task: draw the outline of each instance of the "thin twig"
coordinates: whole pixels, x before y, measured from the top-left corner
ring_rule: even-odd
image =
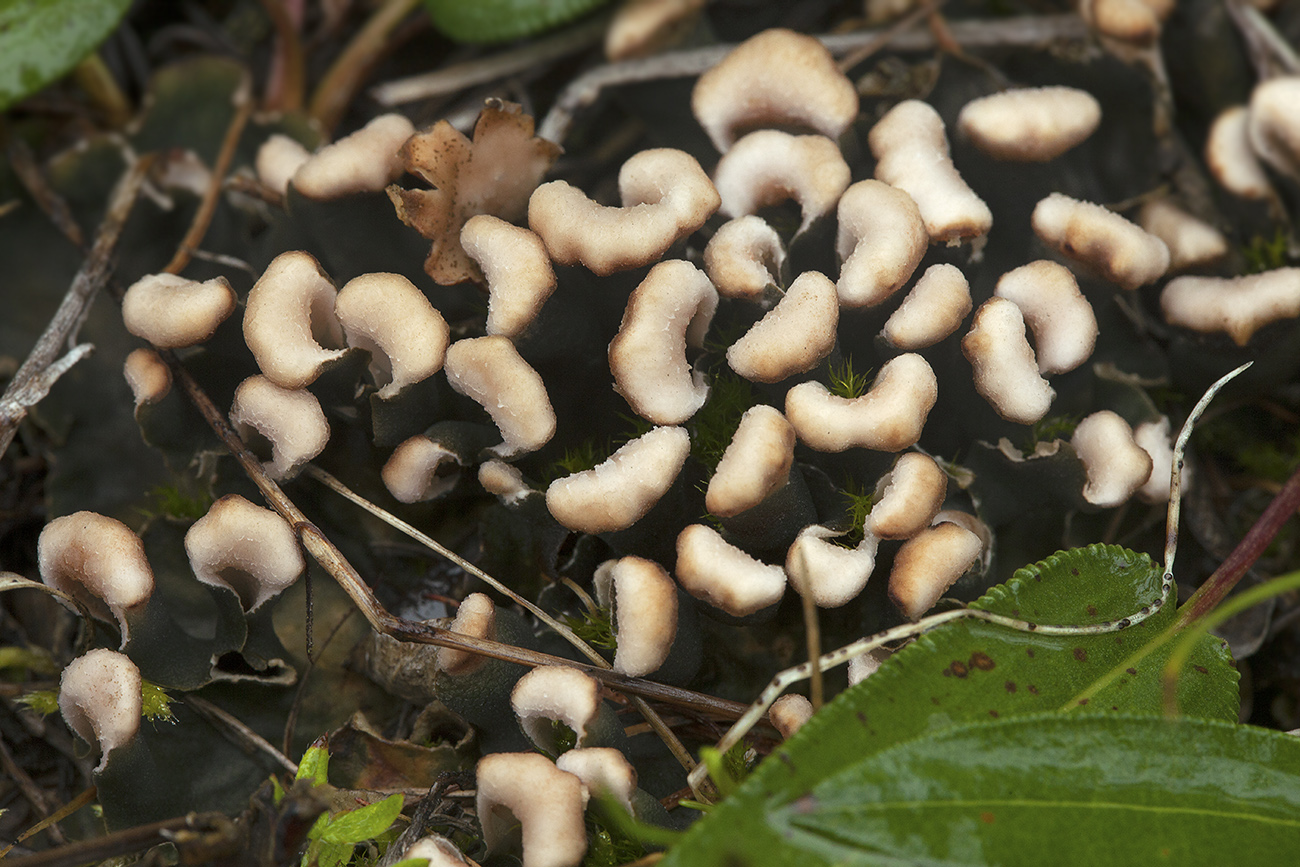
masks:
[[[1247,52],[1260,80],[1267,80],[1280,75],[1292,75],[1300,73],[1300,60],[1295,51],[1279,33],[1271,22],[1257,9],[1242,0],[1226,0],[1225,6],[1247,48]]]
[[[735,45],[717,45],[705,48],[666,53],[649,58],[599,66],[576,78],[566,86],[540,126],[538,136],[562,144],[578,111],[594,103],[605,88],[640,82],[670,78],[697,76],[718,63]],[[947,28],[952,37],[966,49],[1042,46],[1061,41],[1080,41],[1089,37],[1087,27],[1076,14],[1050,16],[1028,16],[987,21],[979,20],[954,21]],[[864,30],[848,34],[818,37],[834,55],[844,55],[872,44],[882,36],[881,30]],[[934,35],[926,30],[913,29],[900,32],[889,42],[889,49],[899,52],[918,52],[934,50],[936,43]]]
[[[584,606],[589,614],[594,616],[599,613],[600,607],[597,603],[586,590],[576,583],[573,579],[568,576],[561,576],[560,581],[566,586],[577,596]]]
[[[25,140],[16,135],[10,135],[6,150],[11,166],[25,188],[58,229],[79,249],[85,247],[85,236],[81,227],[76,221],[65,199],[52,189],[36,162],[35,158]]]
[[[2,734],[0,734],[0,765],[11,780],[17,784],[24,797],[42,818],[48,818],[51,811],[45,795],[28,774],[16,762]],[[51,838],[60,845],[66,841],[60,829],[54,824],[49,826]]]
[[[509,50],[420,74],[379,84],[370,90],[370,96],[383,106],[389,107],[458,92],[467,88],[501,79],[576,52],[601,41],[609,16],[600,16],[593,20]]]
[[[810,670],[809,684],[810,700],[814,713],[820,709],[824,702],[824,679],[820,664],[821,650],[820,628],[817,607],[811,593],[806,593],[801,596],[806,638],[806,644]]]
[[[438,554],[520,605],[561,636],[571,645],[595,664],[604,667],[609,667],[609,663],[593,648],[579,637],[567,626],[551,616],[542,609],[469,561],[442,545],[434,539],[386,510],[354,492],[334,476],[314,465],[309,465],[304,469],[305,473],[384,522]]]
[[[306,601],[306,619],[305,628],[308,638],[308,647],[307,660],[296,689],[285,723],[282,738],[282,750],[286,755],[293,752],[292,743],[307,685],[315,668],[318,657],[314,656],[310,650],[310,635],[313,628],[313,613],[314,607],[308,594]],[[331,644],[341,628],[356,614],[356,608],[351,608],[338,621],[330,631],[322,645],[322,652]],[[310,576],[305,576],[305,589],[310,594]]]
[[[397,640],[451,648],[532,667],[554,665],[573,667],[583,671],[610,688],[629,694],[690,709],[701,714],[734,720],[747,707],[739,703],[618,673],[611,670],[493,641],[476,638],[394,616],[385,609],[353,566],[265,472],[259,459],[245,446],[224,416],[172,352],[160,349],[159,354],[172,370],[174,382],[178,384],[257,487],[268,504],[290,523],[307,552],[329,573],[354,603],[373,629]]]
[[[241,841],[235,827],[229,818],[219,813],[192,813],[184,816],[125,829],[32,855],[4,860],[7,867],[75,867],[89,863],[97,863],[124,855],[141,852],[162,843],[175,842],[182,851],[183,863],[185,846],[177,840],[177,832],[191,832],[185,837],[201,843],[205,855],[220,854],[236,854]],[[228,843],[230,851],[214,852],[211,846],[218,840]]]
[[[305,90],[305,63],[298,25],[284,0],[260,0],[262,5],[271,21],[276,33],[277,48],[268,82],[264,108],[274,111],[296,111],[302,108]]]
[[[184,703],[205,718],[222,734],[226,736],[242,749],[256,750],[265,754],[290,773],[296,775],[298,770],[298,765],[244,723],[220,707],[193,694],[185,695]]]
[[[879,32],[877,36],[858,48],[848,52],[837,64],[840,70],[847,73],[895,40],[899,34],[914,27],[944,4],[947,0],[934,0],[917,8]]]
[[[43,399],[54,382],[70,366],[90,351],[88,347],[77,347],[56,366],[56,360],[64,343],[75,344],[78,328],[96,294],[109,278],[112,255],[136,200],[152,157],[146,156],[131,166],[115,189],[93,245],[58,309],[32,351],[12,379],[0,400],[0,456],[6,451],[20,423],[29,409]]]
[[[7,859],[7,855],[14,847],[66,818],[82,808],[94,802],[98,794],[96,786],[90,786],[75,798],[17,836],[14,841],[0,849],[0,860],[4,860],[8,864],[15,864],[26,863],[24,859]]]
[[[519,604],[560,635],[599,668],[608,670],[612,665],[586,642],[579,637],[568,627],[525,598],[518,594],[478,567],[404,521],[350,490],[341,482],[320,468],[310,464],[305,472],[341,495],[410,537],[420,542]],[[695,762],[672,730],[642,698],[632,696],[633,704],[688,772],[694,769]]]
[[[327,132],[331,132],[343,117],[362,80],[387,48],[390,33],[416,6],[420,0],[385,0],[336,60],[318,84],[310,101],[309,113]]]
[[[1197,621],[1218,605],[1260,557],[1284,524],[1292,518],[1300,507],[1300,470],[1297,470],[1288,480],[1259,518],[1229,555],[1179,610],[1175,628],[1181,629]]]
[[[171,260],[163,270],[167,273],[178,274],[188,265],[194,252],[200,245],[210,225],[220,198],[224,179],[229,170],[242,134],[252,111],[251,78],[246,72],[232,97],[235,112],[228,126],[202,201],[194,216],[190,227]]]

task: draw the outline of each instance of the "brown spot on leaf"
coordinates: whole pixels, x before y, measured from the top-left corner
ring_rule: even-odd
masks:
[[[969,671],[967,665],[958,660],[953,660],[948,668],[944,672],[944,674],[954,676],[960,679],[964,679],[968,675]]]
[[[1008,693],[1013,693],[1017,692],[1017,686],[1015,682],[1011,681],[1006,681],[1004,685],[1005,688]]]
[[[1086,610],[1087,614],[1091,617],[1095,617],[1097,614],[1097,608],[1093,605],[1090,604],[1086,606]]]
[[[1073,649],[1073,657],[1078,661],[1083,662],[1087,662],[1087,653],[1085,649],[1081,647],[1077,647]]]
[[[1136,676],[1138,672],[1135,668],[1130,667],[1126,669],[1126,672],[1131,675]]]
[[[806,814],[813,813],[817,808],[817,799],[811,794],[805,794],[793,802],[792,807],[793,811],[797,814]]]
[[[985,811],[980,814],[980,821],[986,824],[992,824],[995,820],[995,815],[991,812]]]
[[[1035,685],[1031,684],[1027,686],[1028,692],[1036,696],[1039,692],[1039,689]]]
[[[996,719],[1000,716],[998,711],[990,709],[988,712],[991,717]]]
[[[996,667],[994,660],[982,651],[976,651],[971,656],[968,664],[972,667],[984,671],[990,671]]]
[[[1204,666],[1198,664],[1191,667],[1199,673],[1204,674],[1208,674],[1208,669]]]

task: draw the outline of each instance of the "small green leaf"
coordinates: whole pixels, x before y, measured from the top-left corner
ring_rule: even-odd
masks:
[[[310,858],[304,857],[303,867],[310,867],[314,863],[315,867],[342,867],[351,860],[355,845],[351,843],[325,842],[318,842],[308,849]]]
[[[284,787],[276,776],[272,775],[269,779],[272,789],[273,804],[277,807],[281,804],[286,794]]]
[[[309,779],[317,786],[326,784],[329,758],[327,742],[324,736],[321,736],[308,748],[301,760],[294,780]]]
[[[1126,864],[1281,864],[1300,846],[1300,739],[1274,731],[1207,720],[1048,715],[955,727],[909,741],[843,768],[803,796],[772,805],[767,818],[793,849],[805,853],[799,863],[861,864],[940,863],[946,865],[1039,864],[1067,865]]]
[[[464,42],[500,42],[532,35],[554,28],[606,4],[610,0],[477,0],[473,3],[462,0],[424,0],[424,4],[435,26],[454,40]]]
[[[66,74],[110,34],[131,5],[131,0],[0,0],[0,111],[34,93]]]
[[[391,826],[401,812],[405,800],[402,794],[394,794],[384,800],[335,816],[319,837],[323,843],[338,843],[355,844],[369,840],[381,834]]]
[[[407,858],[393,864],[392,867],[428,867],[429,863],[429,859],[421,858]]]

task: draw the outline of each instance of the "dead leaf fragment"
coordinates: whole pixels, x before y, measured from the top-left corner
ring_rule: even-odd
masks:
[[[557,144],[534,136],[534,119],[517,104],[489,98],[476,124],[472,142],[444,120],[410,138],[399,152],[407,170],[431,183],[433,190],[410,190],[392,184],[386,189],[400,219],[434,242],[424,270],[440,285],[452,285],[466,280],[483,281],[482,272],[461,246],[459,238],[463,224],[472,216],[486,213],[514,223],[524,217],[530,195],[562,150]]]

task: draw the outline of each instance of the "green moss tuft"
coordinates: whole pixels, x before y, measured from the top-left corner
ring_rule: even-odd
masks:
[[[53,690],[37,690],[20,695],[15,699],[16,703],[23,705],[44,716],[57,712],[59,709],[57,692]]]
[[[1060,439],[1066,439],[1072,435],[1080,420],[1080,415],[1061,415],[1059,416],[1048,416],[1041,419],[1032,426],[1028,441],[1022,448],[1022,452],[1027,455],[1032,454],[1039,443]]]
[[[1246,262],[1246,273],[1251,274],[1278,269],[1288,264],[1288,238],[1284,228],[1278,227],[1270,239],[1257,234],[1241,249]]]
[[[871,380],[871,368],[861,372],[855,372],[851,357],[845,356],[841,363],[829,365],[829,376],[830,380],[829,389],[832,394],[848,399],[857,398],[866,392]]]
[[[600,608],[595,611],[566,617],[565,622],[574,633],[585,642],[595,647],[614,650],[617,646],[611,611],[607,608]]]
[[[836,544],[851,549],[861,543],[864,537],[866,519],[874,505],[874,491],[850,478],[840,492],[845,504],[845,511],[849,526],[848,532],[831,540]]]
[[[751,383],[724,367],[714,376],[708,399],[691,420],[692,453],[710,472],[714,471],[737,429],[744,412],[757,403]]]
[[[152,721],[162,721],[171,722],[175,720],[170,705],[173,699],[163,688],[149,681],[142,681],[142,716]]]
[[[205,516],[213,502],[213,498],[206,491],[188,492],[179,485],[159,485],[149,490],[146,508],[138,510],[147,518],[161,516],[179,520],[192,521]]]

